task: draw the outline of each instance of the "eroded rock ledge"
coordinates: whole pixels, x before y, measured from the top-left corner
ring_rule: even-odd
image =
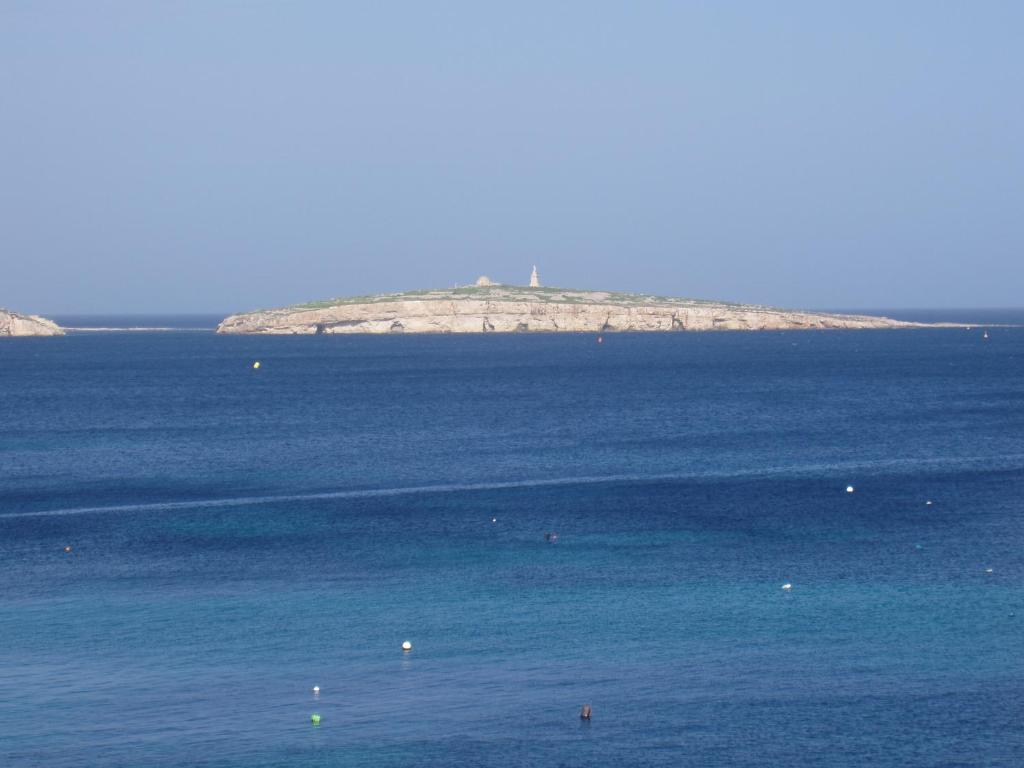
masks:
[[[55,336],[64,335],[64,331],[55,323],[47,319],[33,315],[24,315],[5,310],[0,308],[0,337],[23,336]]]
[[[342,299],[232,315],[219,324],[218,333],[283,334],[321,334],[582,332],[825,329],[898,328],[924,327],[928,324],[904,322],[883,317],[806,312],[759,306],[624,293],[504,286],[477,286],[445,290],[429,290]]]

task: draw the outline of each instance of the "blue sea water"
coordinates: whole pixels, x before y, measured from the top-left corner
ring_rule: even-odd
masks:
[[[24,766],[1017,766],[1024,757],[1024,328],[965,330],[675,334],[578,335],[350,337],[222,337],[209,333],[87,333],[0,342],[0,765]],[[998,321],[1024,323],[1024,313],[1003,312]],[[590,723],[577,717],[583,702],[594,707]]]

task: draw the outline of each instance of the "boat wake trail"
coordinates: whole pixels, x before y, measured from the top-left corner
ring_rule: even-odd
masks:
[[[974,457],[948,457],[825,463],[726,471],[713,470],[654,474],[618,474],[472,483],[458,483],[367,489],[351,489],[317,492],[123,504],[2,513],[0,519],[13,518],[95,514],[139,513],[193,509],[269,505],[294,502],[394,497],[496,490],[603,484],[674,482],[738,479],[758,479],[807,478],[837,476],[845,478],[854,473],[876,473],[881,470],[914,468],[919,472],[929,473],[971,470],[976,471],[1024,471],[1024,453],[994,456]]]

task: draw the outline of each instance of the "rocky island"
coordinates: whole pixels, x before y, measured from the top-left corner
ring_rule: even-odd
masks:
[[[630,293],[541,287],[535,268],[528,287],[497,284],[482,276],[474,285],[449,289],[421,290],[337,299],[233,315],[220,322],[217,333],[280,334],[323,334],[581,332],[824,329],[871,329],[925,327],[929,324],[906,322],[875,316],[835,314],[773,308],[773,307]]]
[[[55,323],[47,319],[33,315],[23,315],[0,308],[0,337],[23,336],[55,336],[64,335],[64,331]]]

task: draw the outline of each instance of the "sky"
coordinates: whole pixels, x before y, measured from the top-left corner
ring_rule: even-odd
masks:
[[[535,263],[544,285],[632,291],[811,308],[1020,307],[1024,282],[1024,2],[478,2],[63,2],[0,0],[0,306],[32,313],[231,312],[331,297],[470,283],[480,274],[508,283],[526,283]]]

